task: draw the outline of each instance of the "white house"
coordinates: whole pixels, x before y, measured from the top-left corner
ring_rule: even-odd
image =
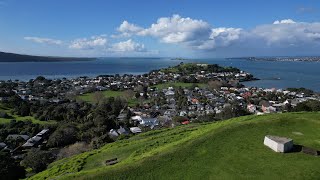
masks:
[[[140,133],[143,131],[138,127],[132,127],[131,126],[130,131],[135,134]]]
[[[281,137],[268,135],[264,137],[264,145],[268,146],[270,148],[276,152],[283,152],[281,153],[289,152],[293,147],[293,140],[285,137]]]

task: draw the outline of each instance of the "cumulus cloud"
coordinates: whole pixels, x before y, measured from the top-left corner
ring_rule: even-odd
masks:
[[[258,26],[249,32],[253,38],[260,38],[265,41],[267,45],[271,45],[284,46],[295,44],[318,44],[320,41],[320,23],[316,22],[314,23],[298,22],[288,19],[285,20],[277,21],[273,24],[262,25]]]
[[[55,45],[59,45],[63,43],[61,40],[52,39],[48,38],[34,37],[24,37],[25,40],[27,40],[38,43],[45,44]]]
[[[123,21],[121,25],[117,28],[117,31],[121,33],[122,34],[116,35],[111,36],[113,37],[130,37],[130,36],[139,32],[143,30],[143,28],[138,26],[134,24],[132,24],[125,20],[126,21]]]
[[[131,39],[129,39],[129,40],[116,43],[111,45],[111,47],[109,49],[110,52],[146,52],[146,48],[145,48],[144,44],[137,43],[135,42]]]
[[[118,28],[118,32],[119,32],[126,36],[148,36],[157,38],[163,43],[177,44],[198,50],[215,50],[218,48],[226,48],[229,46],[237,45],[241,44],[245,46],[251,45],[255,48],[262,48],[267,47],[269,48],[273,46],[277,47],[281,46],[283,47],[302,44],[318,44],[320,37],[320,26],[318,22],[313,23],[299,22],[289,19],[277,20],[269,24],[259,25],[251,29],[246,29],[230,27],[215,27],[207,22],[200,19],[194,19],[187,17],[182,17],[179,15],[174,15],[170,17],[160,17],[157,21],[146,28],[142,28],[141,26],[124,21]]]
[[[253,49],[257,51],[262,52],[267,49],[271,52],[281,49],[290,49],[292,53],[299,49],[316,49],[320,48],[320,22],[301,22],[290,19],[277,20],[268,24],[262,24],[250,29],[245,29],[234,27],[216,27],[201,19],[193,19],[189,17],[182,17],[179,15],[174,15],[170,17],[161,17],[155,22],[145,28],[136,24],[131,23],[127,21],[123,21],[117,29],[117,34],[112,37],[131,37],[132,39],[125,40],[113,43],[114,39],[107,40],[106,35],[96,36],[88,38],[77,39],[68,43],[69,48],[86,50],[90,49],[94,49],[100,52],[115,53],[123,54],[125,52],[130,52],[135,53],[139,52],[145,54],[152,51],[147,50],[143,44],[133,41],[132,38],[152,37],[159,40],[159,42],[163,43],[179,45],[195,51],[219,51],[227,53],[231,50],[243,53],[241,49],[248,51]],[[29,37],[25,37],[25,39],[40,43],[55,44],[62,44],[62,41],[47,38]]]
[[[278,20],[274,21],[273,25],[274,24],[292,24],[297,23],[291,19],[285,19],[283,20]]]
[[[89,49],[102,48],[106,46],[107,44],[107,39],[104,34],[100,36],[93,36],[90,38],[85,38],[77,39],[71,42],[71,45],[70,43],[69,48],[74,49]]]
[[[207,22],[200,20],[194,19],[188,18],[190,17],[184,18],[178,15],[174,15],[171,17],[163,17],[158,19],[156,23],[152,24],[150,27],[139,32],[138,31],[138,35],[146,36],[148,35],[160,38],[162,42],[169,43],[178,43],[202,40],[208,38],[211,32],[211,28],[209,24]]]
[[[162,17],[158,19],[156,23],[151,24],[149,28],[143,28],[137,25],[125,21],[119,26],[118,31],[125,35],[148,36],[158,38],[160,42],[174,44],[182,44],[185,46],[190,47],[194,49],[199,49],[208,50],[213,49],[217,47],[229,45],[239,38],[242,29],[236,28],[214,28],[208,23],[202,20],[198,19],[193,19],[189,17],[184,18],[179,15],[174,15],[171,17]]]

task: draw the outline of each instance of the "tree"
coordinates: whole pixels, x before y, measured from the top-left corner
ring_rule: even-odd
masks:
[[[25,171],[23,167],[19,165],[19,161],[18,163],[15,159],[11,158],[9,154],[2,152],[0,152],[0,179],[6,179],[10,180],[11,179],[13,180],[25,178]]]
[[[309,101],[302,102],[297,104],[297,106],[293,108],[293,111],[297,111],[295,112],[300,111],[320,111],[320,101],[314,100],[307,100]]]
[[[98,91],[94,93],[93,96],[93,101],[96,103],[98,103],[104,99],[105,97],[101,91]]]
[[[123,94],[124,98],[128,101],[130,99],[134,96],[134,91],[130,90],[127,90],[123,92]]]
[[[223,85],[223,83],[221,81],[217,80],[212,80],[214,81],[209,81],[208,83],[208,87],[211,91],[216,90],[220,90],[220,89]]]
[[[38,149],[31,149],[27,154],[27,156],[23,159],[21,163],[23,166],[32,168],[33,172],[40,172],[46,169],[47,165],[54,161],[55,158],[51,152],[43,151],[42,151]]]
[[[50,147],[59,147],[68,145],[74,143],[78,140],[77,138],[77,134],[78,130],[77,127],[71,124],[66,124],[68,125],[62,125],[49,137],[47,145]]]
[[[91,143],[91,147],[95,149],[97,149],[101,147],[107,143],[110,143],[114,141],[109,137],[109,135],[107,134],[105,134],[97,138],[94,138]]]

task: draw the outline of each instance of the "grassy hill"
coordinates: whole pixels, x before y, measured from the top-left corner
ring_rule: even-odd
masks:
[[[124,140],[109,144],[100,149],[78,155],[55,162],[45,171],[35,175],[31,179],[155,179],[246,179],[250,178],[269,179],[320,179],[320,158],[297,152],[283,154],[274,152],[263,145],[263,137],[268,134],[289,137],[293,139],[294,143],[320,149],[320,113],[285,113],[260,116],[247,116],[210,124],[192,124],[171,129],[164,129],[152,131]],[[119,163],[112,166],[106,166],[105,161],[115,157],[119,158]]]

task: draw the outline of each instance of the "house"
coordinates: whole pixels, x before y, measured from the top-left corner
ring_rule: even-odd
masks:
[[[111,138],[115,138],[119,136],[119,135],[116,130],[112,129],[111,129],[108,134]]]
[[[1,142],[0,143],[0,150],[1,150],[7,146],[5,143]]]
[[[123,128],[121,125],[120,127],[117,131],[117,133],[121,135],[122,134],[128,135],[130,133],[125,129],[127,128]]]
[[[41,131],[36,135],[29,139],[28,139],[26,143],[22,145],[22,147],[27,148],[35,147],[41,144],[43,141],[48,135],[49,129],[44,129]]]
[[[171,90],[167,90],[169,91],[165,92],[165,96],[174,96],[175,94],[175,92]]]
[[[191,122],[187,120],[182,122],[181,123],[181,124],[186,125],[190,123]]]
[[[247,110],[251,113],[255,113],[257,109],[255,105],[253,104],[248,104],[247,106]]]
[[[42,140],[42,137],[37,136],[33,136],[35,137],[30,138],[26,143],[22,145],[22,147],[27,148],[35,147],[35,146],[39,145]]]
[[[148,127],[152,127],[160,125],[159,124],[159,122],[157,118],[142,118],[141,122],[140,120],[140,125],[147,126]]]
[[[131,126],[130,131],[135,134],[140,133],[143,131],[138,127],[132,127]]]
[[[47,135],[48,135],[49,129],[43,129],[43,130],[39,132],[36,136],[43,137]]]
[[[276,152],[283,152],[281,153],[289,152],[293,147],[293,140],[285,137],[281,137],[268,135],[264,137],[264,145],[268,146],[270,148]]]
[[[19,138],[23,138],[21,139],[28,140],[29,138],[29,136],[27,135],[21,135],[15,134],[11,134],[7,136],[6,140],[12,139],[17,140]]]

